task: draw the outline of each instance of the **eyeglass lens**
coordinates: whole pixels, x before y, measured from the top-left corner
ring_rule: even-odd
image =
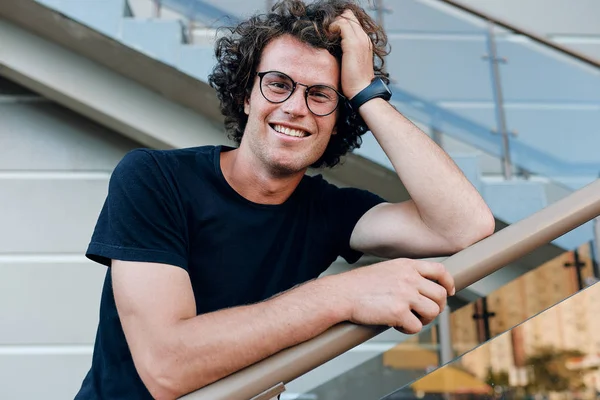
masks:
[[[280,72],[270,71],[261,76],[261,92],[266,99],[273,103],[281,103],[287,100],[293,93],[295,85],[294,81],[288,76]],[[306,104],[310,111],[316,115],[323,116],[330,114],[337,108],[339,100],[338,94],[336,90],[326,85],[314,85],[307,88],[305,94]]]

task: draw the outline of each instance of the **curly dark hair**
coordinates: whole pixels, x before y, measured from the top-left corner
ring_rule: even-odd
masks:
[[[275,4],[269,13],[255,15],[233,27],[223,28],[227,33],[217,40],[215,48],[217,63],[209,77],[209,84],[216,90],[221,106],[221,111],[225,117],[225,126],[231,139],[240,144],[247,121],[247,116],[244,112],[244,102],[250,95],[263,50],[270,41],[283,35],[289,35],[315,48],[325,49],[337,59],[340,66],[342,54],[340,33],[331,33],[328,27],[347,9],[353,11],[361,25],[372,41],[375,76],[389,82],[388,75],[383,70],[384,61],[383,57],[389,53],[387,39],[384,32],[363,9],[352,0],[320,0],[307,4],[300,0],[284,0]],[[360,146],[361,136],[368,129],[358,114],[351,111],[348,105],[345,101],[340,107],[336,124],[337,134],[332,136],[324,154],[311,167],[315,168],[336,166],[344,154]]]

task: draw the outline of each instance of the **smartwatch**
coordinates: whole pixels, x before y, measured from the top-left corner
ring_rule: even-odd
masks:
[[[359,107],[368,101],[375,98],[381,98],[387,101],[391,100],[392,93],[390,89],[382,79],[377,77],[371,81],[370,85],[365,88],[349,100],[349,104],[354,112],[358,112]]]

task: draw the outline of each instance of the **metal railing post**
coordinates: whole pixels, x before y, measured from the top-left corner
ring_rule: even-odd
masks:
[[[454,357],[452,345],[451,333],[451,329],[450,308],[446,307],[442,313],[438,317],[438,321],[437,325],[438,329],[439,355],[439,365],[442,366],[450,362]]]
[[[442,134],[436,127],[432,128],[432,132],[431,137],[434,142],[441,148],[443,149],[444,148]]]
[[[383,28],[384,26],[384,16],[385,8],[384,10],[383,0],[375,0],[374,3],[374,8],[376,12],[376,24]]]
[[[157,19],[161,17],[161,11],[162,7],[161,0],[153,0],[154,6],[153,16]]]
[[[593,219],[593,238],[591,244],[592,249],[593,261],[595,263],[596,269],[598,269],[598,265],[600,264],[600,217]],[[595,272],[597,278],[600,278],[600,270],[597,270],[593,272]]]
[[[488,54],[483,57],[489,61],[492,86],[493,98],[495,105],[497,129],[498,133],[502,135],[503,159],[502,158],[503,174],[505,179],[508,180],[512,178],[512,166],[510,152],[510,147],[508,133],[506,125],[506,119],[504,107],[500,73],[498,65],[501,62],[506,62],[506,58],[499,59],[497,55],[497,51],[494,33],[494,23],[488,20],[488,31],[487,40]]]

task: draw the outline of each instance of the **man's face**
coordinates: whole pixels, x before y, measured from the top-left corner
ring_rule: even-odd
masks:
[[[303,171],[322,156],[334,131],[338,112],[334,112],[326,116],[316,116],[308,109],[305,99],[305,86],[298,85],[291,97],[282,103],[276,104],[267,101],[260,92],[260,78],[256,76],[250,97],[245,101],[245,109],[248,119],[240,147],[250,151],[261,162],[271,170],[277,173],[288,174]],[[313,48],[290,36],[283,36],[273,40],[264,48],[257,72],[276,71],[284,73],[296,82],[306,85],[326,85],[339,90],[340,67],[336,59],[326,50]],[[300,138],[297,131],[286,134],[283,128],[302,132]]]

